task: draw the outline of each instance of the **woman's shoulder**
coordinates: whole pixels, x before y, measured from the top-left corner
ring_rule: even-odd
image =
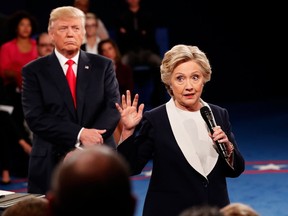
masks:
[[[15,47],[17,45],[16,40],[17,39],[14,39],[10,40],[2,44],[1,49],[6,49],[4,50],[11,48],[11,47]]]
[[[166,108],[166,104],[161,104],[163,105],[160,105],[156,107],[149,110],[146,110],[144,113],[144,115],[149,116],[157,116],[155,117],[159,116],[158,117],[166,113],[167,113]]]
[[[212,110],[217,110],[221,111],[222,109],[222,111],[227,109],[221,105],[216,104],[212,103],[208,103],[208,104]]]

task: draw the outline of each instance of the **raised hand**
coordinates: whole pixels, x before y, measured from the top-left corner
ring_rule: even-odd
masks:
[[[123,126],[123,129],[122,138],[125,139],[125,137],[123,137],[124,133],[128,135],[128,134],[131,135],[134,131],[135,128],[141,120],[142,118],[144,108],[144,104],[140,104],[138,108],[138,104],[139,96],[140,95],[136,94],[133,100],[133,102],[131,102],[131,94],[129,90],[126,91],[126,96],[122,94],[122,106],[120,106],[117,102],[115,105],[121,115],[121,120],[120,120]]]

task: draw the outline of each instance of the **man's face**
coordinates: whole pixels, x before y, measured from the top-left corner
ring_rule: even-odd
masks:
[[[50,35],[57,51],[58,51],[65,56],[70,55],[79,51],[85,35],[85,30],[83,26],[82,27],[81,19],[79,18],[62,18],[57,20],[52,23],[51,29],[49,32]]]
[[[54,44],[53,44],[51,39],[49,35],[47,34],[43,34],[39,37],[39,41],[37,46],[38,52],[39,57],[45,56],[49,54],[53,51],[54,47]]]

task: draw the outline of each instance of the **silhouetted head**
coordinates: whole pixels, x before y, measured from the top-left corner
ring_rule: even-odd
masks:
[[[89,215],[94,212],[96,214],[109,216],[116,215],[131,216],[134,214],[135,204],[135,199],[131,192],[130,175],[128,164],[126,162],[116,151],[109,147],[104,145],[100,145],[77,151],[58,166],[53,177],[51,190],[47,195],[51,203],[52,211],[58,216]]]

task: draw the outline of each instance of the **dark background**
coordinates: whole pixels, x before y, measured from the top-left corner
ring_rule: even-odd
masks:
[[[284,6],[284,1],[263,1],[255,2],[246,0],[221,2],[211,1],[176,0],[172,1],[162,0],[142,0],[145,7],[149,8],[155,17],[155,23],[160,27],[166,27],[169,32],[169,48],[178,43],[196,45],[207,54],[212,66],[212,79],[205,87],[202,99],[213,102],[231,102],[263,100],[288,100],[288,89],[286,79],[288,73],[287,64],[287,12]],[[0,13],[8,15],[19,9],[25,9],[32,13],[37,19],[39,23],[39,31],[46,31],[50,11],[57,6],[72,5],[73,0],[11,0],[1,4]],[[113,22],[119,9],[123,6],[123,0],[91,0],[92,5],[91,9],[100,17],[109,30],[113,30]]]

